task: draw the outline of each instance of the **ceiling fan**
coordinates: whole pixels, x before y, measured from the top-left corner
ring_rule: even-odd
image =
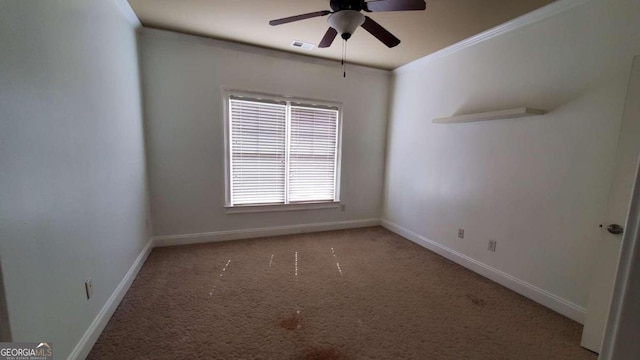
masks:
[[[376,22],[369,17],[362,14],[362,11],[367,12],[426,10],[426,4],[425,0],[372,0],[368,1],[362,0],[330,0],[330,6],[332,10],[325,10],[293,16],[283,18],[269,21],[269,24],[273,26],[280,25],[301,20],[329,15],[328,22],[330,26],[318,46],[320,48],[326,48],[330,46],[339,33],[345,41],[349,39],[357,28],[361,26],[367,31],[383,43],[390,48],[397,46],[400,42],[400,40]]]

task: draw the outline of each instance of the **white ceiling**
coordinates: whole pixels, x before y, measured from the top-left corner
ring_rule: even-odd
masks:
[[[289,46],[295,39],[317,45],[328,28],[327,17],[314,18],[277,26],[269,26],[269,20],[321,10],[330,10],[329,0],[258,0],[252,1],[230,0],[128,0],[144,26],[232,41],[324,58],[340,60],[342,48],[341,40],[338,36],[331,47],[325,49],[315,48],[311,51],[299,49]],[[427,11],[381,12],[366,14],[403,41],[396,47],[389,49],[363,29],[359,28],[348,42],[347,51],[348,62],[384,69],[393,69],[441,49],[550,3],[555,0],[427,0]]]

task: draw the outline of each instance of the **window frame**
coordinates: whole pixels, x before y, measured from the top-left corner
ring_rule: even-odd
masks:
[[[223,117],[224,128],[225,200],[224,206],[227,213],[262,212],[320,209],[340,208],[341,188],[342,133],[343,115],[343,104],[339,102],[313,99],[264,93],[229,89],[222,89]],[[246,96],[247,100],[256,99],[267,99],[273,101],[285,102],[287,106],[287,129],[290,129],[290,106],[307,105],[311,107],[325,108],[337,108],[338,113],[336,133],[335,178],[334,184],[335,188],[334,200],[315,201],[275,204],[252,204],[232,205],[231,200],[232,178],[231,180],[232,164],[231,141],[230,101],[232,96],[241,98]],[[288,149],[291,135],[287,133],[286,144]],[[287,173],[290,165],[286,164],[285,168]],[[287,190],[285,187],[285,198],[288,198]],[[288,155],[286,161],[289,162]]]

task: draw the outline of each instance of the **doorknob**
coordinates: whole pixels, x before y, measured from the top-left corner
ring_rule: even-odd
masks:
[[[618,235],[623,233],[624,232],[624,228],[621,226],[617,224],[610,224],[607,228],[607,229],[611,234]]]

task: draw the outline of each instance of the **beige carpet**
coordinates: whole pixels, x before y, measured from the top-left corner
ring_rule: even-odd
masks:
[[[402,238],[382,228],[371,228],[154,249],[132,286],[90,354],[89,359],[595,359],[596,355],[580,347],[580,325]]]

